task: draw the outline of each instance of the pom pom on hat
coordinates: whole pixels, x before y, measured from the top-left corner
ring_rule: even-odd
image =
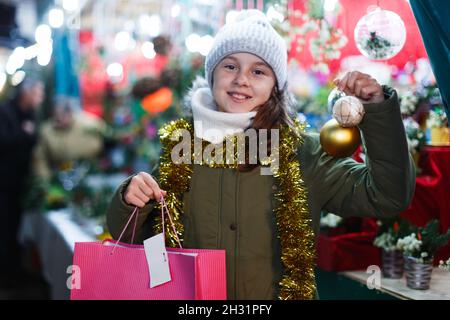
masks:
[[[266,15],[262,12],[260,10],[252,9],[247,9],[249,10],[244,10],[240,11],[238,15],[235,18],[233,22],[235,23],[238,22],[251,18],[252,19],[258,19],[267,20],[268,22]]]

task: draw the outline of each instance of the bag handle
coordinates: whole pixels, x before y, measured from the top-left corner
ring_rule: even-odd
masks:
[[[132,234],[131,243],[135,242],[134,241],[135,231],[137,223],[138,218],[139,208],[136,206],[133,211],[129,219],[126,224],[117,240],[114,245],[112,250],[110,254],[113,254],[117,246],[124,234],[127,228],[133,217],[134,215],[135,217],[135,221]]]
[[[177,233],[175,226],[173,222],[169,211],[166,203],[164,197],[161,197],[161,216],[163,236],[164,240],[165,238],[165,228],[164,209],[165,209],[169,218],[169,220],[173,230],[180,249],[182,249],[181,241],[180,240]],[[119,237],[115,243],[111,252],[111,254],[113,254],[118,244],[122,238],[127,228],[134,216],[135,216],[135,218],[132,235],[131,242],[132,243],[134,242],[134,238],[137,224],[139,209],[136,205],[130,217],[122,231]]]
[[[164,197],[161,197],[162,206],[161,211],[162,225],[163,235],[165,240],[165,236],[164,215],[164,209],[165,209],[169,218],[170,223],[175,236],[177,241],[180,248],[181,250],[182,248],[181,242],[180,240],[177,233],[175,226],[173,222],[169,211],[166,203]]]

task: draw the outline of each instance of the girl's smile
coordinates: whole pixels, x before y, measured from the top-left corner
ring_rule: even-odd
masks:
[[[234,91],[230,91],[232,92],[228,92],[228,94],[232,99],[234,101],[237,103],[241,103],[246,101],[252,98],[251,96],[246,94]]]

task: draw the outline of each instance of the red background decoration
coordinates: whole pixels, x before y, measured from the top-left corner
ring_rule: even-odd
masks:
[[[405,218],[414,224],[420,227],[424,226],[432,219],[438,219],[440,222],[441,233],[445,233],[450,227],[450,198],[448,190],[450,190],[450,147],[434,147],[430,146],[425,148],[421,155],[420,162],[420,166],[423,170],[421,174],[417,176],[415,193],[410,206],[402,215]],[[447,260],[450,256],[450,243],[438,250],[435,256],[434,263],[436,265],[442,260]]]
[[[107,89],[108,79],[106,72],[106,66],[98,52],[93,35],[91,31],[84,30],[79,32],[79,36],[80,50],[82,55],[85,60],[85,64],[80,71],[79,76],[82,107],[88,113],[101,117],[103,116],[103,99]]]
[[[406,37],[406,43],[402,49],[397,55],[390,59],[382,60],[389,64],[402,68],[407,62],[416,60],[427,56],[423,42],[416,22],[409,4],[407,1],[402,0],[400,1],[378,1],[381,8],[392,11],[398,14],[404,22],[407,34]],[[354,30],[358,21],[367,13],[367,8],[372,5],[376,5],[377,1],[338,0],[343,9],[339,14],[336,21],[336,27],[341,28],[348,39],[348,43],[341,49],[341,55],[340,59],[332,60],[328,62],[329,67],[332,74],[337,72],[340,67],[340,60],[346,57],[361,54],[357,48],[354,39]],[[292,44],[291,50],[289,53],[289,58],[295,58],[304,68],[308,69],[313,62],[308,46],[309,40],[313,35],[309,34],[301,52],[296,52],[295,40],[303,35],[295,35]],[[305,8],[306,0],[300,1],[291,1],[289,8],[291,15],[293,10],[299,10],[305,14]],[[302,22],[301,18],[295,18],[291,17],[291,23],[296,26],[300,26]]]

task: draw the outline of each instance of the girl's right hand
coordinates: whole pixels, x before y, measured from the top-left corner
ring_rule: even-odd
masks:
[[[124,193],[124,199],[127,204],[143,208],[147,202],[153,199],[160,201],[162,197],[166,195],[166,191],[160,189],[158,184],[151,175],[145,172],[140,172],[132,178],[127,188]]]

